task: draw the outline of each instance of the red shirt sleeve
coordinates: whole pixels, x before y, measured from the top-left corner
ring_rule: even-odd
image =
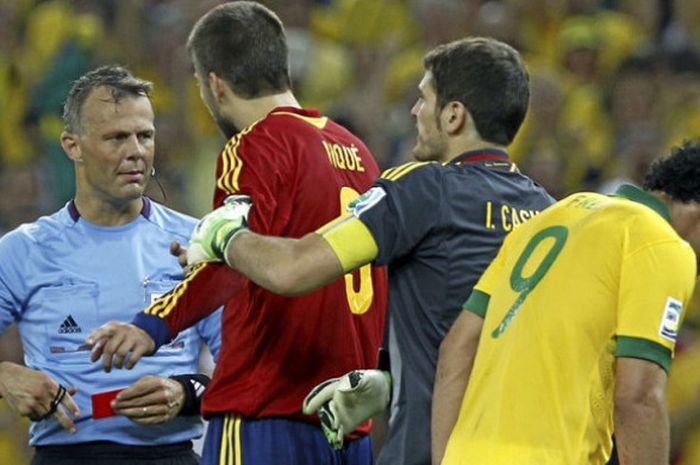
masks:
[[[169,292],[163,295],[141,313],[137,315],[133,323],[147,331],[154,340],[157,346],[164,344],[176,337],[179,332],[195,324],[212,313],[247,285],[248,280],[245,276],[221,263],[205,263],[196,266],[185,279]]]
[[[270,145],[245,138],[241,134],[230,140],[223,149],[218,158],[216,174],[217,179],[213,202],[214,209],[220,207],[228,195],[239,194],[249,195],[253,201],[249,222],[252,230],[268,234],[272,228],[270,219],[274,218],[278,222],[287,215],[278,211],[276,199],[285,195],[289,184],[285,177],[277,175],[280,171],[289,171],[282,165],[286,161],[281,157],[276,157],[274,165],[270,156],[260,156],[275,151]],[[173,289],[149,306],[133,323],[147,331],[158,345],[167,343],[181,331],[193,325],[223,305],[248,284],[248,278],[222,263],[208,263],[195,267],[189,275]]]

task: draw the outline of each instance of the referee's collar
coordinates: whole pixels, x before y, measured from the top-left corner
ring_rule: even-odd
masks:
[[[488,148],[484,149],[476,150],[466,152],[456,157],[446,164],[461,164],[474,163],[484,161],[491,161],[510,162],[509,157],[507,152],[501,149],[495,148]]]
[[[151,202],[149,198],[145,196],[142,196],[142,208],[140,213],[145,219],[150,219],[151,211]],[[77,222],[81,216],[75,204],[75,200],[72,198],[67,207],[69,215],[74,222]]]
[[[667,206],[659,199],[650,193],[630,184],[623,184],[612,194],[615,196],[623,197],[635,202],[640,203],[654,210],[668,222],[670,222],[670,214]]]

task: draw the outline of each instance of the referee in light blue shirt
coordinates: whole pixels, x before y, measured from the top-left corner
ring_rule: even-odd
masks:
[[[110,320],[130,320],[134,314],[168,291],[184,276],[177,260],[168,251],[172,241],[187,241],[197,220],[164,207],[142,196],[153,171],[155,127],[149,92],[152,84],[136,78],[120,66],[106,66],[87,73],[75,83],[67,98],[64,111],[65,130],[60,139],[67,156],[74,161],[76,177],[76,197],[58,212],[13,230],[0,239],[0,333],[16,321],[25,351],[25,366],[0,360],[0,394],[12,409],[31,419],[30,444],[36,448],[32,465],[115,464],[181,465],[199,463],[190,441],[203,433],[198,401],[209,379],[197,373],[200,350],[204,341],[216,357],[220,344],[220,310],[185,332],[132,369],[103,373],[100,366],[90,362],[90,353],[83,341],[93,330]],[[107,392],[125,389],[113,402]]]

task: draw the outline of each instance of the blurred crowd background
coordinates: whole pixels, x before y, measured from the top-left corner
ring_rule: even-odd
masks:
[[[277,12],[286,25],[291,51],[291,71],[295,90],[303,105],[315,107],[346,125],[366,141],[384,168],[409,160],[416,132],[410,109],[416,99],[424,52],[437,44],[470,35],[494,36],[520,50],[530,71],[532,95],[529,114],[510,152],[520,169],[539,181],[558,199],[578,189],[610,192],[621,182],[640,183],[651,160],[687,138],[700,136],[700,0],[261,0]],[[214,162],[223,141],[200,101],[184,45],[191,27],[200,15],[221,1],[205,0],[0,0],[0,234],[62,206],[73,194],[73,167],[59,146],[63,100],[73,80],[97,65],[118,62],[155,85],[157,181],[149,188],[152,198],[197,217],[210,209]],[[678,351],[670,387],[676,463],[700,465],[700,344],[694,344],[696,319],[692,314]],[[25,424],[0,401],[0,462],[9,465],[28,463]],[[0,339],[0,353],[21,357],[8,335]]]

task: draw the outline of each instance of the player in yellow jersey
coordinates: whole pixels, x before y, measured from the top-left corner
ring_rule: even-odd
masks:
[[[693,141],[673,150],[672,155],[653,164],[642,190],[626,184],[611,197],[590,193],[575,194],[553,205],[509,235],[499,253],[479,281],[441,347],[433,401],[433,462],[445,465],[603,465],[609,458],[615,433],[620,464],[668,464],[669,426],[665,400],[666,382],[679,327],[695,284],[697,265],[696,254],[700,248],[700,141]]]

